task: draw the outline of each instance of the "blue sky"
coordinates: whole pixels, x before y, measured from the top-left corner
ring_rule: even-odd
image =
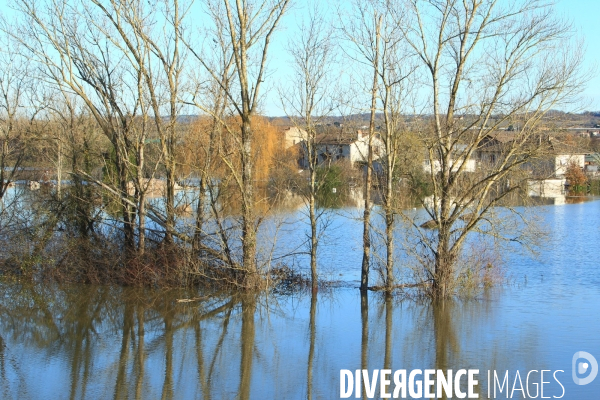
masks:
[[[565,18],[571,21],[578,34],[585,42],[586,50],[584,63],[586,68],[595,70],[584,90],[585,102],[578,111],[582,108],[586,110],[600,110],[600,63],[600,0],[556,0],[556,11]],[[270,79],[263,88],[263,112],[270,116],[279,116],[284,115],[276,88],[290,76],[290,66],[285,49],[289,37],[296,31],[297,19],[301,18],[306,11],[306,4],[309,0],[296,0],[294,8],[282,21],[280,31],[276,34],[272,43],[270,54]],[[7,4],[9,0],[0,0],[0,12],[10,14]],[[202,14],[199,7],[204,2],[196,0],[194,14]],[[194,15],[195,23],[200,23],[205,16]],[[343,5],[348,0],[337,0]]]
[[[585,90],[584,95],[589,98],[591,103],[587,110],[600,110],[600,65],[598,65],[600,60],[600,0],[559,0],[556,5],[557,11],[572,22],[574,27],[585,41],[586,47],[585,63],[588,68],[595,68],[593,75]]]
[[[592,71],[591,77],[583,92],[582,104],[574,105],[574,110],[564,110],[579,112],[585,110],[591,110],[596,111],[600,110],[600,0],[554,0],[556,14],[571,22],[578,38],[582,38],[585,44],[584,69]],[[304,8],[301,4],[305,1],[297,0],[297,5],[293,12],[288,14],[283,24],[283,32],[278,32],[282,36],[273,41],[270,66],[273,73],[272,77],[283,82],[288,74],[289,63],[286,57],[283,44],[287,41],[287,36],[293,33],[296,23],[295,18],[301,18]],[[264,102],[264,112],[270,116],[279,116],[284,115],[277,96],[268,94]],[[337,0],[343,5],[349,0]]]
[[[584,87],[582,103],[575,105],[573,110],[564,110],[579,112],[585,110],[600,111],[600,0],[554,0],[556,13],[571,23],[578,37],[585,42],[584,69],[592,71],[589,83]],[[296,6],[283,20],[281,30],[273,41],[270,54],[270,64],[272,83],[271,87],[275,88],[281,82],[285,82],[290,73],[288,57],[285,53],[285,44],[296,28],[297,24],[296,20],[301,18],[306,8],[303,0],[296,0]],[[281,116],[285,115],[275,90],[271,93],[264,93],[263,111],[267,116]],[[347,0],[337,0],[343,5]]]

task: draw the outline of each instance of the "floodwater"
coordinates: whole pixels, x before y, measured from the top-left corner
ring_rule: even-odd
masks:
[[[0,285],[0,399],[332,399],[340,397],[340,370],[378,370],[453,369],[478,370],[475,392],[482,398],[503,398],[540,398],[542,385],[544,398],[595,399],[600,391],[600,376],[588,385],[575,385],[572,376],[572,355],[584,350],[600,360],[600,259],[597,252],[600,241],[600,202],[537,207],[551,235],[538,258],[520,254],[509,257],[506,267],[507,284],[468,298],[438,302],[384,297],[376,292],[362,298],[354,282],[360,264],[356,258],[360,229],[338,229],[338,256],[328,255],[328,271],[347,283],[315,294],[207,295],[197,291],[140,289],[86,286],[30,286],[12,283]],[[502,383],[507,370],[508,378],[502,393],[488,384],[488,371]],[[465,380],[460,383],[466,393]]]

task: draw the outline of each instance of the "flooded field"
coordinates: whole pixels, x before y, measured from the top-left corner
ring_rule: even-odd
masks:
[[[331,399],[340,397],[340,370],[373,369],[479,369],[479,398],[487,398],[487,371],[508,372],[511,390],[518,370],[524,386],[527,371],[558,370],[556,377],[533,373],[529,380],[529,392],[517,388],[511,398],[531,398],[535,393],[533,383],[546,382],[543,395],[571,399],[596,398],[600,388],[600,379],[581,387],[571,379],[573,353],[581,350],[600,357],[600,319],[597,310],[600,299],[600,272],[597,249],[600,238],[600,202],[538,207],[550,235],[538,258],[518,254],[506,259],[506,284],[468,298],[435,303],[427,300],[388,298],[373,292],[362,298],[356,287],[359,273],[360,231],[350,217],[339,217],[322,260],[328,275],[343,281],[336,287],[312,293],[266,293],[255,295],[208,294],[198,291],[141,289],[89,286],[33,286],[5,282],[0,288],[0,397],[8,399],[104,399],[108,398],[171,399],[273,399]],[[507,398],[505,390],[495,398]]]

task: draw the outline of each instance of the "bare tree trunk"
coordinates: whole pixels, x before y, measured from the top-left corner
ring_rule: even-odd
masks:
[[[375,132],[376,103],[377,99],[378,81],[379,46],[381,17],[380,15],[376,20],[375,43],[375,55],[373,63],[374,73],[371,100],[371,110],[369,131],[368,144],[367,161],[365,179],[365,186],[363,224],[363,255],[361,273],[361,281],[360,290],[364,291],[368,290],[371,246],[370,227],[371,201],[372,173],[373,167],[373,150],[372,145]]]
[[[455,251],[450,247],[450,225],[441,223],[439,228],[438,239],[434,269],[433,291],[434,297],[444,298],[450,296],[452,293],[453,287],[451,286],[453,282],[454,266],[456,259]]]
[[[208,189],[208,174],[201,173],[198,198],[197,202],[195,223],[194,236],[192,244],[192,249],[194,253],[198,254],[202,240],[202,234],[204,222],[206,218],[205,212],[206,200],[206,192]]]
[[[131,205],[126,200],[129,196],[129,187],[128,185],[129,177],[127,165],[127,157],[123,153],[120,146],[118,142],[115,144],[116,164],[119,188],[121,196],[121,200],[120,200],[123,216],[124,243],[126,250],[133,251],[135,250],[135,211]]]
[[[145,206],[146,197],[144,192],[139,194],[138,219],[138,254],[143,255],[146,246],[145,242],[146,242],[145,222],[146,210],[146,204]]]
[[[307,135],[306,146],[308,155],[309,171],[310,177],[308,198],[310,227],[311,231],[310,238],[310,257],[311,283],[313,294],[318,290],[318,276],[317,265],[318,243],[318,220],[316,210],[316,195],[318,190],[316,173],[317,175],[318,160],[316,156],[316,133],[312,124],[311,114],[313,110],[309,109],[307,113],[307,126],[308,130]]]
[[[242,199],[242,245],[244,272],[244,282],[250,276],[255,275],[257,271],[256,262],[256,230],[254,210],[254,185],[252,173],[253,169],[252,150],[252,131],[250,119],[250,115],[242,116],[242,133],[241,137],[242,147],[241,155],[242,167]]]
[[[138,207],[137,211],[138,217],[138,255],[144,255],[146,244],[146,231],[145,227],[146,217],[146,194],[147,186],[144,181],[145,155],[145,143],[147,136],[147,132],[148,118],[146,113],[143,114],[141,124],[141,133],[137,135],[138,139],[136,145],[136,166],[135,170],[136,174],[135,179],[137,179],[136,192],[136,197],[138,200]],[[138,94],[140,99],[142,99],[144,90],[143,81],[143,75],[141,71],[138,71]],[[142,104],[142,109],[145,109]]]
[[[175,170],[175,162],[167,162],[171,165],[165,168],[166,170],[166,200],[165,204],[166,220],[166,226],[165,237],[164,239],[166,244],[173,244],[173,234],[175,227],[175,185],[176,181]]]
[[[62,177],[63,155],[63,142],[64,138],[60,137],[58,139],[57,150],[56,173],[57,179],[56,192],[59,199],[61,196]]]
[[[393,172],[395,152],[392,148],[392,144],[393,140],[392,136],[395,132],[390,132],[386,128],[386,155],[387,159],[386,166],[386,187],[384,199],[385,217],[386,255],[386,274],[385,285],[388,292],[393,287],[394,283],[394,202],[393,179]]]
[[[391,120],[389,113],[389,108],[392,96],[391,87],[386,81],[386,76],[382,73],[385,87],[385,98],[383,103],[385,124],[386,128],[385,141],[386,152],[385,177],[386,184],[384,198],[385,226],[386,254],[386,263],[385,286],[387,291],[391,291],[395,283],[394,274],[394,228],[395,226],[394,205],[395,196],[393,183],[394,177],[394,167],[396,162],[397,150],[396,142],[398,139],[394,136],[398,134],[395,129],[396,125]]]
[[[317,257],[318,244],[317,219],[315,207],[315,195],[313,189],[315,185],[314,178],[315,180],[315,173],[311,170],[311,192],[309,195],[309,214],[311,229],[310,257],[311,279],[311,283],[313,292],[318,289]]]

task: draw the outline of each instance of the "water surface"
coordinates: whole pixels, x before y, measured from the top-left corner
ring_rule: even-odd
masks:
[[[10,399],[104,399],[108,398],[173,399],[275,399],[332,399],[340,396],[340,369],[479,369],[481,399],[487,397],[486,370],[510,371],[510,385],[517,370],[524,376],[529,370],[564,370],[558,375],[567,399],[596,399],[600,390],[600,377],[587,386],[576,386],[571,379],[571,358],[576,351],[587,351],[600,359],[600,265],[597,254],[600,237],[600,201],[538,208],[551,235],[538,258],[520,254],[509,257],[506,268],[509,285],[484,292],[472,298],[433,303],[423,300],[388,298],[374,292],[362,298],[353,281],[358,275],[360,230],[342,226],[356,221],[338,219],[339,228],[332,235],[340,247],[329,247],[325,257],[329,273],[347,280],[342,287],[311,294],[207,295],[199,291],[141,289],[80,286],[32,286],[6,282],[0,286],[0,397]],[[545,396],[560,396],[561,388],[549,377]],[[512,398],[524,398],[518,390]]]

